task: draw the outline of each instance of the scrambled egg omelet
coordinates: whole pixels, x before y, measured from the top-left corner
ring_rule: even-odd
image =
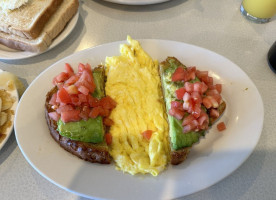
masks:
[[[113,139],[110,152],[116,164],[116,168],[133,175],[139,173],[145,174],[149,173],[156,176],[166,168],[169,158],[168,124],[166,118],[165,108],[162,96],[161,83],[158,71],[158,61],[153,61],[149,55],[143,50],[138,41],[134,40],[128,36],[127,40],[129,44],[122,44],[120,47],[121,56],[107,57],[105,62],[107,79],[106,84],[106,95],[110,96],[117,102],[117,106],[112,112],[110,117],[114,122],[110,129]],[[153,133],[149,141],[144,138],[142,133],[147,130],[152,130]]]

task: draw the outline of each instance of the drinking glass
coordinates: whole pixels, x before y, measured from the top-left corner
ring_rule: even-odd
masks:
[[[259,23],[264,23],[269,22],[269,21],[276,13],[276,0],[243,0],[241,5],[240,8],[241,13],[248,19],[254,22]]]

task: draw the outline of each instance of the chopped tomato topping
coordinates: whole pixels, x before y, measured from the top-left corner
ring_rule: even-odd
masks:
[[[216,109],[212,108],[210,111],[210,116],[215,118],[219,117],[219,111]]]
[[[67,110],[69,111],[65,111],[61,112],[61,120],[65,123],[69,122],[80,121],[81,117],[79,116],[80,114],[80,110]]]
[[[105,140],[107,144],[107,145],[111,145],[112,143],[112,135],[110,133],[106,133],[105,136]]]
[[[62,103],[71,103],[71,98],[67,91],[66,92],[65,87],[64,89],[63,87],[59,89],[57,93],[57,102]]]
[[[113,120],[112,120],[109,118],[105,117],[103,121],[103,123],[107,126],[112,126],[114,124]]]
[[[178,100],[182,100],[184,95],[186,91],[184,87],[182,87],[180,88],[175,91],[176,97]]]
[[[85,64],[80,63],[78,67],[78,71],[75,75],[73,68],[67,62],[65,65],[65,72],[62,72],[53,79],[53,83],[58,87],[57,93],[53,94],[49,102],[60,116],[63,122],[77,121],[81,119],[87,120],[89,117],[94,118],[98,116],[106,117],[107,118],[110,114],[111,110],[116,107],[116,102],[112,98],[108,96],[101,99],[100,100],[91,96],[91,93],[93,93],[96,87],[94,80],[91,66],[89,64]],[[52,117],[57,119],[53,112]]]
[[[172,107],[169,111],[169,114],[179,120],[181,120],[183,117],[185,113],[185,112],[176,108]]]
[[[52,120],[57,121],[60,119],[60,114],[59,114],[56,112],[51,112],[47,114],[49,115],[49,116]]]
[[[217,124],[217,129],[220,131],[222,131],[226,129],[226,126],[224,122],[221,122]]]
[[[142,133],[143,137],[149,141],[151,138],[153,131],[151,130],[147,130],[143,132]]]
[[[172,75],[172,80],[173,82],[180,81],[184,80],[185,79],[186,71],[183,67],[179,66],[181,67],[178,67]]]

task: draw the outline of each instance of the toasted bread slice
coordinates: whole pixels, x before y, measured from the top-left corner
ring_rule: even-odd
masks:
[[[41,33],[36,39],[31,39],[23,38],[19,36],[2,32],[0,32],[0,43],[4,44],[6,46],[11,48],[25,51],[36,52],[42,52],[46,50],[51,44],[53,39],[63,30],[66,25],[70,20],[76,13],[78,9],[79,4],[78,0],[64,0],[57,10],[52,16],[50,20],[46,24]]]
[[[201,137],[205,135],[205,130],[197,131],[193,131],[186,133],[182,133],[182,121],[178,120],[172,116],[168,114],[168,118],[170,130],[169,133],[170,137],[171,151],[170,158],[171,156],[171,164],[175,165],[179,164],[184,161],[187,157],[194,143],[197,143]],[[174,72],[177,67],[180,66],[187,68],[181,62],[174,57],[169,57],[160,64],[160,76],[161,74],[163,92],[165,100],[167,112],[169,112],[171,105],[171,101],[176,100],[175,94],[175,90],[181,87],[183,87],[184,83],[177,83],[171,81],[171,76]],[[226,105],[224,101],[222,101],[217,109],[219,113],[219,116],[221,116],[225,109]],[[209,126],[211,126],[219,117],[213,118],[215,117],[209,117]],[[207,115],[209,112],[207,109]],[[181,140],[181,144],[179,143]]]
[[[74,155],[75,155],[80,158],[90,162],[95,163],[107,164],[111,163],[111,157],[109,153],[109,149],[105,141],[104,139],[104,141],[100,143],[96,143],[84,142],[70,139],[70,138],[62,136],[58,131],[58,126],[57,121],[54,120],[50,118],[48,114],[51,112],[55,111],[49,103],[53,94],[57,93],[57,87],[54,87],[53,89],[48,92],[46,96],[45,109],[45,115],[48,127],[51,135],[58,144],[63,148]],[[95,68],[101,72],[102,72],[102,76],[104,76],[104,69],[101,65],[101,67]],[[98,87],[99,89],[104,88],[104,86],[103,85]],[[103,80],[101,84],[105,84]]]
[[[17,35],[21,37],[26,38],[33,39],[39,36],[41,32],[45,25],[58,8],[63,1],[64,0],[29,0],[28,2],[17,9],[5,11],[1,10],[0,19],[0,31],[10,34]]]

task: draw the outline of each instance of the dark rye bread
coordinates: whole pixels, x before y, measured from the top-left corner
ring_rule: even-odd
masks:
[[[187,157],[191,150],[192,146],[188,147],[186,147],[176,150],[172,148],[172,142],[171,142],[170,161],[172,165],[177,165],[183,162]],[[176,65],[179,66],[181,65],[184,66],[177,58],[173,57],[168,57],[167,59],[160,64],[159,72],[162,80],[164,80],[163,79],[162,74],[163,76],[164,71],[169,65],[169,60],[173,60]],[[222,101],[218,108],[219,113],[219,117],[215,118],[213,117],[209,117],[209,124],[210,126],[214,124],[217,119],[222,115],[226,108],[226,103],[223,101]],[[163,93],[165,97],[165,95],[163,81],[162,81]],[[209,113],[208,109],[207,111],[207,115]]]
[[[111,162],[111,157],[109,153],[107,144],[105,142],[97,144],[90,143],[77,141],[64,137],[59,134],[57,130],[57,122],[53,120],[49,117],[48,113],[55,111],[49,103],[50,100],[53,94],[57,92],[57,87],[55,87],[47,93],[46,97],[45,108],[45,115],[48,127],[49,127],[50,133],[56,142],[60,144],[61,147],[80,158],[93,163],[108,164],[112,163]]]

